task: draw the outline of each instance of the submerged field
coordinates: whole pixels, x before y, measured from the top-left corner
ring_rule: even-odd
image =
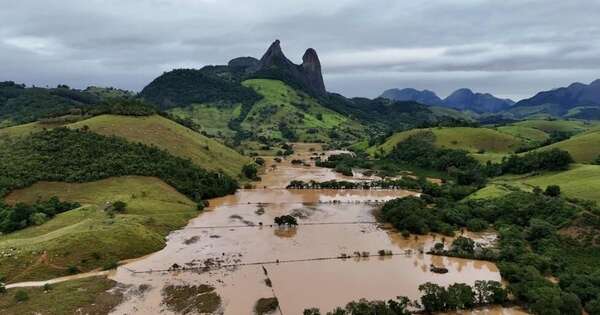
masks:
[[[109,267],[120,260],[142,256],[160,249],[165,245],[164,237],[168,232],[182,226],[197,213],[196,204],[157,178],[127,176],[80,184],[48,182],[41,182],[25,189],[14,191],[5,198],[8,203],[24,202],[29,204],[40,198],[45,199],[56,195],[62,200],[80,202],[82,207],[58,215],[47,223],[5,235],[0,237],[0,274],[4,275],[8,283],[29,280],[41,280],[104,267]],[[106,203],[119,200],[127,202],[126,212],[111,217],[104,211]]]

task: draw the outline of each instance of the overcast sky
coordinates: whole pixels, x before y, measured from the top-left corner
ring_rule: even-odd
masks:
[[[89,85],[113,86],[137,91],[163,72],[178,67],[197,68],[210,64],[223,64],[237,56],[261,56],[273,39],[280,39],[287,57],[298,63],[305,49],[312,46],[320,56],[328,90],[351,96],[375,97],[385,89],[409,87],[430,89],[443,96],[460,87],[516,99],[528,97],[537,91],[566,85],[576,81],[588,83],[600,77],[600,0],[537,1],[529,0],[436,0],[422,1],[390,0],[147,0],[20,0],[3,2],[0,11],[0,81],[9,80],[41,86],[63,83],[80,89]]]

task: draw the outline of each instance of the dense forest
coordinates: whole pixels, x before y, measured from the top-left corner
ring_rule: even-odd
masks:
[[[64,127],[51,130],[39,132],[0,147],[0,196],[12,190],[28,186],[38,181],[86,182],[114,176],[135,175],[158,177],[192,199],[197,201],[234,192],[238,183],[221,173],[209,172],[194,165],[191,161],[173,156],[166,151],[140,144],[133,144],[119,138],[102,136],[88,131],[84,128],[80,130],[71,130]]]
[[[239,80],[233,79],[228,79],[215,75],[209,68],[197,70],[193,69],[178,69],[165,73],[157,78],[148,85],[140,92],[140,96],[147,101],[158,106],[163,110],[175,107],[186,106],[195,103],[212,103],[228,105],[239,103],[250,106],[262,98],[252,89],[241,85]]]
[[[7,121],[13,124],[20,124],[35,121],[41,118],[45,118],[50,116],[69,113],[72,109],[85,109],[96,105],[100,103],[102,99],[97,95],[83,91],[71,89],[67,86],[63,85],[50,89],[32,87],[28,88],[23,85],[9,81],[7,82],[0,82],[0,128],[2,125],[2,121]]]

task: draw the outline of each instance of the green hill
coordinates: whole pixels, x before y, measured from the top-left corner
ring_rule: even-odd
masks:
[[[549,134],[542,130],[535,128],[521,125],[513,124],[515,125],[510,125],[498,127],[497,130],[504,133],[511,135],[518,138],[522,139],[527,142],[536,143],[541,143],[549,138]]]
[[[562,191],[566,196],[571,197],[592,200],[600,202],[600,194],[597,193],[600,191],[600,165],[587,165],[575,164],[569,170],[561,172],[549,172],[538,175],[506,175],[495,179],[486,187],[480,190],[469,198],[491,198],[500,196],[506,194],[515,188],[530,190],[536,185],[544,189],[549,185],[559,185]]]
[[[514,123],[515,126],[527,127],[540,130],[544,132],[549,133],[556,131],[560,132],[577,133],[582,132],[589,129],[592,125],[586,123],[581,121],[569,120],[526,120]]]
[[[189,159],[198,166],[210,170],[217,171],[221,170],[232,177],[240,177],[242,166],[251,162],[249,158],[243,156],[234,150],[212,139],[206,137],[173,121],[157,115],[139,117],[111,115],[101,115],[68,125],[69,128],[81,128],[86,125],[90,131],[107,136],[118,136],[132,142],[138,142],[163,149],[176,156]]]
[[[242,85],[251,89],[263,98],[253,104],[249,111],[244,115],[241,103],[228,106],[209,104],[195,104],[190,106],[174,108],[170,112],[178,117],[189,119],[201,126],[203,131],[209,134],[224,138],[230,137],[238,131],[249,134],[249,139],[265,139],[269,141],[282,141],[289,140],[307,142],[329,142],[333,140],[355,140],[363,136],[360,132],[364,129],[360,124],[345,116],[323,106],[315,98],[280,81],[267,79],[253,79],[244,81]],[[232,123],[236,120],[240,120],[239,128],[232,129]]]
[[[566,140],[562,141],[543,147],[537,150],[548,150],[554,148],[556,148],[568,151],[577,163],[593,163],[600,155],[600,129],[595,129],[574,136]]]
[[[56,215],[53,219],[41,225],[31,227],[5,235],[0,235],[0,263],[0,274],[6,276],[8,282],[48,279],[69,274],[69,267],[75,267],[80,271],[89,271],[118,260],[139,257],[161,249],[164,245],[167,233],[186,224],[188,220],[197,214],[195,203],[159,179],[151,177],[126,176],[110,178],[94,182],[82,183],[39,182],[30,187],[12,192],[5,198],[10,205],[18,202],[33,203],[39,198],[46,199],[57,195],[61,200],[81,203],[83,207]],[[123,201],[127,203],[126,211],[111,218],[104,210],[106,202]]]
[[[31,122],[50,116],[64,115],[74,110],[80,110],[92,107],[101,103],[103,99],[97,94],[89,93],[85,91],[71,89],[65,85],[50,89],[33,87],[29,88],[21,84],[16,84],[10,80],[6,82],[0,82],[0,128],[15,125]]]
[[[477,157],[481,159],[492,158],[494,154],[504,154],[512,152],[522,144],[521,140],[513,136],[493,129],[487,128],[457,127],[451,127],[447,128],[439,128],[415,129],[394,134],[386,140],[383,144],[369,148],[368,152],[372,154],[379,152],[386,154],[390,152],[400,142],[414,134],[424,130],[430,130],[436,137],[435,144],[440,147],[465,150],[475,154],[480,153]]]

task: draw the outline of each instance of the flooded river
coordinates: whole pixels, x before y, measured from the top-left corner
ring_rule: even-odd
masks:
[[[418,298],[417,286],[428,281],[444,285],[459,282],[473,284],[475,280],[501,280],[495,264],[486,262],[426,255],[422,253],[441,240],[440,236],[424,236],[404,238],[397,233],[375,222],[373,212],[380,202],[417,193],[400,190],[288,190],[283,188],[293,179],[322,181],[331,179],[366,180],[370,178],[359,173],[352,177],[344,177],[327,169],[314,167],[309,157],[319,153],[317,145],[296,146],[297,155],[279,163],[267,158],[266,173],[255,189],[240,190],[234,195],[211,200],[209,209],[193,220],[183,229],[170,234],[165,248],[161,251],[122,266],[109,277],[128,286],[127,299],[114,310],[113,314],[171,314],[163,302],[163,289],[170,285],[211,285],[222,299],[217,313],[237,315],[252,314],[256,301],[261,298],[277,297],[281,308],[276,313],[300,315],[305,308],[318,307],[324,312],[358,298],[377,299],[389,299],[401,295]],[[272,226],[274,217],[292,213],[298,220],[298,228],[280,228]],[[476,314],[519,314],[516,310],[497,309],[478,310]],[[430,265],[443,266],[450,270],[447,274],[430,273]],[[483,242],[489,242],[494,235],[469,235]],[[290,164],[290,159],[304,159],[309,166]],[[367,257],[339,259],[342,254],[352,256],[356,251]],[[392,251],[392,256],[381,257],[377,256],[379,250]]]

